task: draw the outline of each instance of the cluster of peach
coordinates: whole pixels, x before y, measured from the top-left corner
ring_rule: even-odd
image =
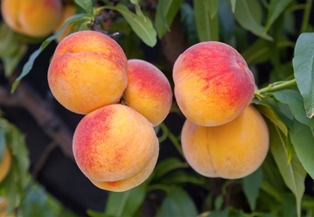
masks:
[[[60,104],[72,112],[85,115],[76,127],[73,137],[73,152],[77,165],[90,181],[101,189],[116,191],[124,191],[134,187],[146,180],[155,167],[159,153],[159,142],[153,127],[159,125],[166,117],[170,111],[173,96],[171,87],[167,78],[157,67],[145,61],[136,59],[128,60],[124,52],[117,42],[108,36],[98,32],[86,30],[67,35],[57,46],[48,69],[48,81],[51,92]]]
[[[75,6],[70,4],[66,5],[63,5],[61,0],[1,0],[1,9],[2,15],[4,20],[11,29],[17,32],[31,37],[40,38],[59,31],[67,18],[75,14]],[[60,42],[65,36],[70,29],[69,27],[58,37],[57,42]]]
[[[209,177],[220,177],[230,179],[235,179],[244,177],[255,171],[263,162],[267,154],[269,146],[269,140],[268,129],[264,119],[257,109],[250,103],[254,95],[255,83],[253,75],[242,56],[232,47],[224,43],[218,42],[210,41],[199,43],[189,48],[179,56],[174,65],[173,72],[173,78],[175,86],[174,94],[179,107],[186,118],[185,122],[182,129],[181,140],[184,156],[193,169],[202,175]]]

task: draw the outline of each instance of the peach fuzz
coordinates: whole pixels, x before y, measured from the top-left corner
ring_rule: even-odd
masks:
[[[10,152],[7,146],[5,146],[4,153],[2,160],[0,163],[0,182],[5,178],[9,171],[11,166],[12,156],[11,158]]]
[[[155,126],[159,125],[167,116],[169,114],[171,107],[173,94],[172,93],[171,87],[169,82],[165,75],[157,67],[150,63],[146,61],[137,59],[128,60],[128,85],[124,94],[124,99],[127,105],[133,108],[140,113],[145,117]]]
[[[69,110],[76,113],[85,114],[103,106],[119,102],[127,86],[128,79],[127,76],[127,59],[124,52],[117,42],[108,36],[94,31],[85,30],[74,33],[67,36],[57,46],[48,69],[48,83],[52,93],[59,103]]]
[[[7,25],[15,31],[32,37],[43,37],[51,34],[53,30],[60,20],[63,6],[61,0],[2,0],[1,5],[1,10],[3,18]]]
[[[66,20],[70,17],[76,14],[76,9],[74,5],[68,4],[69,5],[65,5],[63,10],[61,18],[58,24],[55,28],[53,32],[54,32],[54,34],[58,33],[61,29],[65,23]],[[56,40],[59,43],[63,38],[67,36],[72,27],[72,25],[68,25],[61,34]]]
[[[215,126],[224,124],[234,119],[241,114],[251,101],[254,95],[255,81],[252,73],[249,69],[244,59],[235,49],[228,45],[220,42],[210,41],[198,43],[189,48],[178,57],[173,67],[174,93],[178,105],[185,117],[195,124],[203,126]]]
[[[188,120],[186,120],[183,126],[181,136],[182,147],[184,155],[187,161],[194,170],[200,174],[207,177],[219,177],[227,179],[236,179],[244,177],[255,171],[263,162],[268,152],[269,146],[269,135],[268,128],[265,121],[262,116],[256,108],[250,105],[244,111],[241,115],[232,121],[226,124],[218,126],[210,127],[199,126]]]
[[[159,144],[158,139],[152,126],[146,118],[130,107],[120,104],[111,104],[98,109],[86,115],[78,124],[73,137],[73,152],[77,165],[87,178],[101,188],[106,189],[106,184],[111,186],[111,190],[118,191],[123,191],[136,186],[143,182],[149,175],[152,171],[156,163],[159,152]]]

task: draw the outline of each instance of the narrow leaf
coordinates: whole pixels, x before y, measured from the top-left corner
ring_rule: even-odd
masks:
[[[301,123],[294,119],[294,127],[290,134],[291,141],[295,149],[297,155],[300,161],[304,168],[310,176],[314,179],[314,166],[313,168],[314,162],[313,154],[314,152],[314,137],[313,132],[311,128]]]
[[[256,203],[257,199],[259,195],[260,184],[261,184],[263,176],[263,173],[261,168],[260,168],[256,170],[256,171],[249,175],[243,178],[243,187],[244,193],[247,199],[251,209],[251,211],[255,211]]]
[[[157,42],[156,34],[157,36],[157,34],[150,19],[148,17],[144,16],[140,16],[132,12],[124,5],[118,4],[117,6],[113,7],[113,9],[119,12],[125,19],[129,24],[134,31],[138,36],[138,37],[142,39],[144,43],[151,47],[155,46]],[[110,8],[112,7],[107,7]]]
[[[235,12],[236,4],[236,0],[230,0],[232,12],[234,13]]]
[[[295,90],[289,89],[285,89],[287,90],[277,91],[272,93],[276,99],[282,103],[287,104],[295,118],[300,122],[314,129],[314,119],[311,119],[307,118],[305,110],[303,106],[303,99],[299,92]]]
[[[209,4],[210,18],[213,19],[216,15],[218,11],[219,5],[219,3],[221,1],[217,0],[211,0],[210,2],[209,0]]]
[[[74,0],[77,5],[78,5],[82,8],[88,13],[86,14],[93,15],[93,2],[90,0]]]
[[[307,173],[302,166],[298,158],[294,155],[292,159],[289,164],[289,156],[287,148],[286,139],[282,134],[277,127],[272,124],[268,124],[269,128],[270,136],[270,149],[273,156],[285,183],[290,190],[292,191],[295,196],[296,200],[296,204],[298,216],[300,217],[301,213],[301,202],[305,189],[304,183],[305,179]]]
[[[314,33],[302,33],[297,40],[295,48],[293,61],[294,75],[299,89],[304,100],[304,105],[306,112],[308,118],[312,118],[314,115]]]
[[[293,1],[291,0],[271,0],[269,6],[268,10],[267,19],[264,31],[267,32],[271,26],[274,22],[284,10],[289,3]]]
[[[158,34],[158,37],[161,39],[166,32],[170,31],[170,27],[175,17],[178,12],[183,1],[184,0],[159,0],[158,3],[157,7],[155,20],[154,24]]]
[[[268,45],[268,41],[264,39],[260,38],[259,38],[244,51],[241,54],[244,58],[246,61],[248,65],[252,65],[261,63],[265,62],[270,59],[271,55],[270,54],[270,49]]]
[[[27,50],[27,45],[25,44],[19,44],[19,47],[17,51],[13,54],[8,56],[4,56],[2,59],[4,66],[5,72],[5,76],[7,77],[11,76],[14,71],[14,70],[20,61],[23,57]]]
[[[217,40],[219,39],[219,25],[218,18],[217,14],[213,19],[211,19],[210,10],[210,1],[206,0],[195,0],[194,3],[195,21],[197,29],[198,37],[200,41],[204,41]]]
[[[192,199],[191,198],[182,188],[176,187],[175,189],[171,191],[164,200],[163,199],[162,205],[156,216],[159,217],[164,217],[175,216],[186,217],[197,216],[198,214],[197,209]]]
[[[191,5],[185,2],[181,4],[181,10],[180,8],[181,16],[182,20],[184,25],[187,32],[187,37],[188,45],[191,46],[197,43],[198,41],[197,31],[194,16],[194,11]]]
[[[139,0],[130,0],[131,3],[135,5],[135,8],[136,14],[140,16],[144,16],[144,15],[141,10],[139,3]]]
[[[252,4],[256,2],[256,0],[237,0],[236,3],[237,10],[235,12],[235,17],[236,19],[243,28],[249,31],[258,36],[271,41],[274,39],[266,33],[265,34],[264,30],[263,26],[259,23],[258,23],[254,17],[254,14],[258,8],[254,7],[250,7],[250,4]],[[257,2],[258,3],[254,5],[256,5],[259,3]]]
[[[235,22],[234,14],[233,13],[230,9],[230,7],[227,1],[228,0],[221,0],[220,3],[218,10],[219,24],[221,34],[223,37],[225,42],[227,43],[231,41],[234,36]]]

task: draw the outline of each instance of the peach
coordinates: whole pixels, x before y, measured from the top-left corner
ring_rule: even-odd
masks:
[[[5,146],[4,153],[2,160],[0,163],[0,182],[5,178],[9,171],[10,170],[12,158],[9,150],[7,146]]]
[[[58,24],[53,31],[54,34],[58,33],[61,29],[65,23],[66,20],[70,17],[76,14],[76,9],[74,5],[67,4],[69,5],[65,5],[63,10],[61,18]],[[68,25],[61,34],[56,40],[58,43],[66,36],[67,36],[72,27],[72,25]]]
[[[69,110],[76,113],[85,114],[103,106],[119,102],[127,85],[128,80],[127,69],[127,59],[123,50],[116,41],[108,36],[98,32],[88,30],[84,30],[69,35],[62,40],[57,46],[48,69],[48,83],[52,93],[59,103]]]
[[[265,121],[262,116],[256,108],[251,105],[246,108],[242,114],[232,121],[224,125],[209,127],[199,126],[188,120],[185,121],[182,130],[181,139],[183,152],[186,159],[189,164],[195,171],[204,176],[209,177],[219,177],[227,179],[235,179],[244,177],[255,171],[263,162],[268,152],[269,146],[269,135],[268,128]]]
[[[189,48],[178,57],[174,65],[173,70],[174,92],[176,100],[180,109],[187,119],[198,125],[205,126],[215,126],[224,124],[234,119],[241,114],[251,101],[254,95],[254,87],[255,83],[253,75],[242,56],[232,47],[224,43],[213,41],[209,41],[196,44]]]
[[[172,96],[173,96],[170,84],[168,80],[164,74],[157,67],[150,63],[146,61],[137,59],[128,60],[128,85],[124,94],[124,99],[127,105],[133,108],[140,113],[145,117],[155,126],[159,125],[162,121],[166,118],[170,111],[172,102]]]
[[[53,30],[58,23],[61,17],[62,9],[62,4],[61,0],[1,0],[1,9],[3,18],[7,25],[15,31],[32,37],[43,37],[49,35]]]
[[[151,123],[143,116],[133,109],[125,105],[119,104],[111,104],[98,109],[86,115],[79,123],[74,133],[73,140],[73,153],[77,164],[80,169],[85,175],[89,179],[97,186],[103,189],[115,191],[124,191],[143,183],[153,170],[155,166],[159,152],[159,142]]]

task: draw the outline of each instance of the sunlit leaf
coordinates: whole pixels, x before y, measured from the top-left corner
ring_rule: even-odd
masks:
[[[294,71],[294,75],[299,89],[304,100],[304,105],[308,118],[312,118],[314,115],[314,33],[302,33],[297,40],[294,52],[293,65]]]

